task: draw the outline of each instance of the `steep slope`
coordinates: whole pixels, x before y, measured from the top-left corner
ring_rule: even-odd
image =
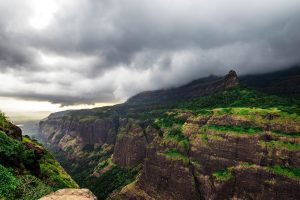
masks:
[[[77,188],[78,186],[74,181],[64,170],[61,166],[48,151],[43,148],[37,141],[31,139],[27,136],[22,136],[22,132],[20,128],[9,122],[2,112],[0,114],[0,199],[28,199],[32,200],[37,199],[44,195],[61,188]]]
[[[279,97],[266,95],[238,85],[238,80],[235,72],[231,72],[224,78],[213,78],[209,82],[195,81],[180,89],[143,93],[129,99],[127,103],[109,107],[77,111],[70,111],[51,115],[45,120],[40,123],[40,136],[54,152],[69,172],[82,187],[88,187],[101,199],[168,199],[267,199],[283,199],[298,199],[300,188],[299,176],[300,134],[300,127],[299,106]],[[163,95],[167,97],[154,101],[157,97]],[[191,96],[193,92],[197,92],[197,96]],[[175,94],[180,97],[175,98]]]

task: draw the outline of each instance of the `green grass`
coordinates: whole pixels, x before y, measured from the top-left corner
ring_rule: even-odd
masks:
[[[224,139],[220,136],[218,135],[211,135],[204,133],[200,133],[202,134],[197,135],[200,136],[201,140],[204,144],[208,145],[208,142],[211,140],[216,140],[220,141]]]
[[[285,176],[293,178],[300,179],[300,169],[296,168],[288,168],[277,165],[276,165],[272,167],[269,167],[269,169],[275,173],[284,175]]]
[[[212,174],[214,178],[215,176],[216,180],[221,181],[226,181],[230,179],[231,177],[232,179],[232,174],[230,170],[229,169],[223,170],[217,171]]]
[[[212,129],[217,131],[228,132],[245,133],[250,134],[254,134],[262,131],[262,129],[258,127],[249,127],[241,126],[235,125],[237,126],[227,125],[207,125],[208,130],[209,129]]]
[[[285,149],[292,151],[296,151],[300,150],[300,144],[291,142],[280,141],[276,141],[275,140],[267,142],[263,141],[260,141],[260,145],[264,147],[272,148],[276,148]]]
[[[178,127],[174,128],[169,128],[166,133],[164,138],[163,139],[164,142],[167,142],[171,140],[177,143],[179,147],[183,148],[186,152],[188,151],[190,147],[190,143],[188,138],[187,137],[183,135],[182,131],[182,127]]]
[[[56,160],[49,152],[46,152],[45,154],[39,162],[41,170],[41,174],[44,178],[48,185],[52,185],[50,186],[55,189],[68,188],[78,188],[78,186],[76,182],[70,177]]]
[[[184,109],[190,110],[196,113],[206,112],[206,110],[210,110],[216,108],[224,108],[223,112],[227,113],[231,112],[230,108],[242,107],[249,108],[254,108],[254,107],[266,109],[276,109],[280,110],[289,114],[295,113],[300,115],[300,110],[299,105],[295,103],[293,104],[287,99],[286,99],[272,95],[268,95],[263,93],[257,92],[257,91],[240,86],[235,87],[231,88],[224,91],[213,94],[208,96],[200,97],[187,101],[180,103],[179,108]],[[245,109],[240,111],[241,114],[247,114],[249,110]]]
[[[277,174],[279,174],[283,175],[287,177],[295,178],[296,179],[300,179],[300,169],[298,168],[291,167],[287,167],[276,165],[274,166],[263,167],[261,168],[269,170]],[[262,167],[253,163],[249,163],[245,162],[246,163],[242,163],[239,165],[246,168],[257,167]]]
[[[239,165],[246,168],[251,167],[255,167],[256,165],[252,163],[244,162]]]
[[[178,124],[183,125],[185,122],[185,120],[178,118],[176,118],[177,114],[175,113],[165,113],[163,116],[157,119],[156,119],[154,123],[155,127],[160,128],[169,128],[173,126],[173,124]]]
[[[278,136],[289,137],[300,137],[300,132],[292,132],[286,133],[278,131],[272,131],[272,133],[278,135]]]
[[[168,158],[173,159],[177,159],[182,160],[186,165],[189,161],[189,158],[185,155],[181,153],[176,149],[172,148],[168,149],[162,154],[164,155]]]

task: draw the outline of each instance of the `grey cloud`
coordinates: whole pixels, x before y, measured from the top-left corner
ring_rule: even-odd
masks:
[[[220,75],[233,68],[241,74],[266,72],[272,71],[300,63],[300,4],[298,0],[278,1],[273,0],[245,2],[238,0],[228,0],[218,4],[208,0],[199,1],[195,0],[189,1],[180,0],[175,2],[156,0],[122,0],[57,1],[58,8],[48,26],[40,30],[36,30],[28,25],[32,10],[29,4],[23,3],[19,6],[15,0],[10,3],[0,2],[2,9],[0,15],[0,72],[19,79],[23,92],[8,93],[0,90],[1,96],[11,96],[26,99],[46,100],[64,105],[113,101],[121,101],[138,92],[145,90],[176,86],[197,78],[212,74]],[[40,54],[54,58],[59,57],[58,61],[44,61]],[[7,84],[9,88],[14,89],[12,82]],[[87,87],[88,92],[81,88]],[[40,91],[44,87],[46,91]]]

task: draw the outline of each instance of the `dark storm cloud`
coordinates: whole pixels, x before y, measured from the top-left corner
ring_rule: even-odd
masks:
[[[39,1],[30,0],[20,5],[14,1],[10,3],[0,1],[0,44],[0,71],[7,80],[6,89],[0,89],[0,95],[25,99],[46,100],[63,105],[123,100],[139,91],[180,85],[193,79],[205,76],[213,73],[219,75],[226,73],[230,68],[237,70],[240,74],[265,72],[279,69],[299,63],[300,41],[300,4],[298,0],[277,0],[253,1],[227,0],[220,3],[207,0],[176,1],[162,0],[102,0],[54,1],[57,7],[47,25],[38,30],[29,25],[34,15],[34,5]]]

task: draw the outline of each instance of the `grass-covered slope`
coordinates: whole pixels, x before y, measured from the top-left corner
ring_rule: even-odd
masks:
[[[300,167],[298,158],[296,156],[300,151],[300,109],[298,101],[288,100],[277,96],[267,95],[245,87],[237,86],[209,96],[200,97],[184,102],[180,102],[176,108],[171,109],[155,121],[153,125],[159,130],[162,143],[167,148],[163,154],[168,158],[173,159],[177,158],[186,163],[193,160],[190,155],[192,151],[199,147],[205,147],[206,151],[224,150],[228,151],[225,144],[234,139],[239,138],[254,142],[249,148],[253,149],[253,153],[262,154],[266,152],[254,152],[260,149],[275,155],[270,155],[263,164],[263,168],[293,178],[300,179]],[[230,178],[230,171],[236,166],[231,167],[217,171],[211,175],[219,180]],[[242,158],[238,158],[241,162],[240,167],[244,167]],[[251,166],[257,166],[253,162]],[[293,158],[288,156],[293,154]]]
[[[78,186],[49,152],[45,149],[35,140],[30,139],[28,136],[20,136],[15,138],[8,135],[8,133],[12,133],[9,128],[14,126],[7,119],[3,113],[0,113],[0,129],[4,131],[0,131],[0,199],[21,199],[32,200],[37,199],[51,192],[61,188],[77,188]]]

